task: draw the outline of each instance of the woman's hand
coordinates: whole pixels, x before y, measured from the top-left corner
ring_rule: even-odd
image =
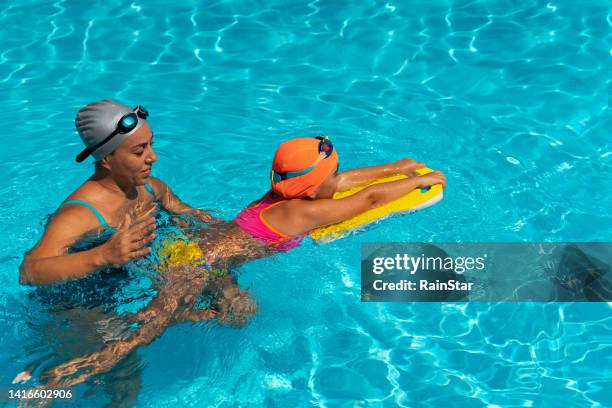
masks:
[[[417,169],[425,167],[425,163],[418,162],[412,159],[408,158],[399,159],[395,164],[398,173],[404,174],[408,176],[412,176]]]
[[[444,189],[446,186],[446,176],[440,171],[435,171],[433,172],[416,177],[416,179],[419,183],[419,188],[425,187],[432,186],[436,184],[441,184]]]
[[[194,215],[196,219],[197,220],[201,222],[209,224],[213,223],[221,221],[213,215],[211,215],[217,213],[216,211],[212,210],[207,210],[197,209]]]
[[[153,240],[156,236],[153,232],[155,229],[155,218],[150,218],[137,224],[131,225],[131,217],[126,214],[122,225],[118,232],[111,237],[107,242],[99,247],[104,264],[117,266],[122,265],[151,252],[151,248],[145,246]]]

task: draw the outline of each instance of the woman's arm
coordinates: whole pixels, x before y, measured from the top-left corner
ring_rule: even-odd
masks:
[[[57,282],[82,278],[97,270],[106,266],[101,254],[100,248],[98,247],[93,249],[72,254],[48,257],[37,257],[31,253],[26,256],[20,268],[20,284],[26,284],[43,285]]]
[[[207,211],[195,208],[190,206],[181,200],[170,188],[166,183],[154,177],[150,177],[150,183],[160,203],[165,210],[173,214],[190,214],[196,217],[200,221],[205,222],[220,221],[210,215]]]
[[[346,171],[338,174],[336,191],[344,191],[372,180],[397,174],[411,175],[416,169],[425,167],[425,163],[421,163],[409,158],[405,158],[395,162],[381,165],[355,169]]]
[[[151,251],[145,246],[155,237],[152,233],[155,227],[154,218],[150,218],[138,224],[131,226],[131,220],[129,214],[125,217],[122,228],[105,243],[89,250],[68,254],[68,249],[88,232],[98,227],[97,220],[88,209],[74,206],[71,208],[61,209],[53,218],[47,227],[39,243],[25,256],[20,269],[20,283],[25,284],[46,284],[62,281],[81,278],[102,268],[113,265],[122,265]]]

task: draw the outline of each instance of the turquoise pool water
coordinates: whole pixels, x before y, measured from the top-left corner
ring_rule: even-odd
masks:
[[[8,386],[16,374],[32,364],[37,367],[77,356],[94,332],[112,338],[113,318],[104,307],[109,298],[119,312],[148,299],[146,285],[137,268],[116,292],[102,293],[93,282],[81,295],[82,305],[60,304],[54,294],[46,300],[16,282],[22,255],[40,238],[46,217],[92,171],[89,164],[76,165],[73,158],[82,148],[72,125],[77,108],[90,101],[108,97],[148,107],[159,160],[153,171],[191,205],[216,209],[228,219],[266,190],[270,160],[279,139],[324,132],[334,140],[343,169],[413,157],[448,173],[448,188],[442,203],[414,215],[393,218],[367,231],[321,247],[309,242],[287,254],[241,266],[239,282],[256,296],[260,311],[245,328],[235,329],[214,324],[173,326],[157,341],[133,354],[116,370],[76,389],[81,406],[99,406],[112,400],[140,406],[413,406],[612,406],[612,321],[610,304],[362,304],[359,297],[360,242],[401,241],[610,241],[612,228],[612,163],[610,99],[612,71],[612,9],[608,1],[551,1],[281,2],[135,2],[10,1],[0,5],[0,120],[3,130],[0,153],[2,248],[0,254],[0,386]]]

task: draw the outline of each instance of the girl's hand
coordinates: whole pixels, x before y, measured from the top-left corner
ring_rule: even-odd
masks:
[[[412,176],[417,169],[425,167],[425,163],[418,162],[412,159],[408,158],[403,158],[394,163],[398,172],[399,173],[404,174],[408,176]]]
[[[431,186],[437,184],[441,184],[444,189],[446,186],[446,176],[442,172],[438,171],[433,172],[419,176],[415,179],[419,182],[419,188]]]

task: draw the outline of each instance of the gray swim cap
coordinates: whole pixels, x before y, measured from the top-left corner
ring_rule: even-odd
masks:
[[[94,102],[87,105],[80,109],[76,116],[75,122],[76,128],[86,148],[77,156],[76,161],[81,162],[91,154],[96,160],[100,160],[113,151],[128,137],[140,128],[145,122],[146,115],[146,110],[130,109],[129,107],[109,99]],[[135,113],[139,111],[136,116],[137,122],[135,127],[126,133],[117,132],[118,128],[119,122],[124,116],[130,113]],[[113,133],[117,133],[109,139],[108,139]],[[142,116],[141,112],[145,112]]]

